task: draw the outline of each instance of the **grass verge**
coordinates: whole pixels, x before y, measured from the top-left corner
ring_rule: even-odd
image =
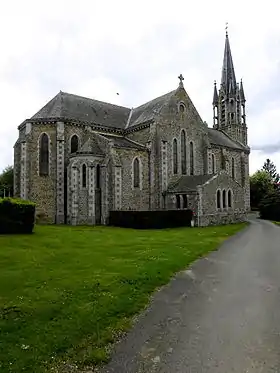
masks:
[[[108,359],[108,347],[114,340],[117,334],[129,328],[132,317],[147,305],[151,293],[158,287],[166,284],[174,273],[184,268],[196,259],[217,248],[221,242],[241,229],[245,224],[189,229],[185,228],[152,231],[146,231],[101,227],[37,226],[33,235],[25,236],[0,236],[0,372],[14,372],[42,373],[51,371],[51,367],[62,366],[65,362],[78,365],[96,365]]]

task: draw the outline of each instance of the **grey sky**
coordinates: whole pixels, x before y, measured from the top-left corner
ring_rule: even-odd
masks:
[[[61,90],[130,107],[134,107],[176,88],[178,84],[178,74],[183,73],[185,87],[203,119],[212,125],[212,106],[213,80],[220,82],[225,33],[225,22],[229,22],[229,35],[237,79],[243,78],[245,93],[247,100],[247,119],[249,130],[249,142],[252,148],[250,163],[251,173],[261,167],[267,157],[271,158],[280,169],[280,27],[278,20],[277,1],[268,0],[264,9],[251,0],[244,1],[238,0],[229,9],[224,1],[216,0],[191,1],[187,0],[168,2],[157,0],[128,1],[62,0],[35,1],[30,0],[1,3],[0,24],[0,87],[1,111],[0,134],[0,170],[13,162],[13,145],[17,138],[17,126],[24,120],[30,117]]]

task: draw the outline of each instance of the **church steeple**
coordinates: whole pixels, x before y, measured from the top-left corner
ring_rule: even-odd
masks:
[[[228,33],[226,30],[225,44],[222,69],[220,89],[217,94],[216,84],[214,87],[213,106],[213,113],[214,111],[213,120],[214,122],[213,127],[218,130],[222,130],[235,140],[247,145],[247,131],[245,109],[245,95],[242,80],[239,87],[236,79],[232,55],[229,40]]]
[[[237,85],[236,84],[236,80],[233,62],[230,45],[228,36],[228,32],[226,30],[226,34],[225,45],[223,63],[221,81],[221,85],[223,88],[225,93],[228,94],[232,93],[232,94],[236,92]]]

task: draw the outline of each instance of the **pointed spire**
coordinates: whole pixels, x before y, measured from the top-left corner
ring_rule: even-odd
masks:
[[[216,105],[218,105],[218,94],[217,90],[216,81],[214,81],[214,87],[213,100],[212,104],[215,106]]]
[[[228,94],[231,89],[232,94],[233,93],[234,93],[236,89],[236,79],[235,74],[232,57],[229,41],[227,29],[226,30],[226,36],[224,54],[223,65],[222,70],[221,85],[222,85],[224,89],[226,94]]]
[[[240,84],[240,89],[239,93],[241,102],[245,102],[246,101],[244,92],[242,78]]]

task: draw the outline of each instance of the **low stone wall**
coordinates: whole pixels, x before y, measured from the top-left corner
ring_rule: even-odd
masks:
[[[247,220],[247,214],[244,212],[234,212],[232,213],[225,213],[213,214],[203,215],[198,218],[196,215],[195,220],[195,225],[198,226],[204,226],[223,225],[244,222]]]

